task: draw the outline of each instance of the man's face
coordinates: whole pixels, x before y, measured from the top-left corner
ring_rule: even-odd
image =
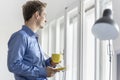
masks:
[[[46,20],[46,12],[44,7],[43,10],[40,16],[39,17],[38,24],[40,28],[43,28],[45,26]]]

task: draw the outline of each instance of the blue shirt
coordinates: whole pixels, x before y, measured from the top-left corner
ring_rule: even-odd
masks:
[[[38,38],[36,34],[28,27],[24,25],[23,25],[22,29],[14,33],[11,37],[8,43],[8,60],[7,62],[9,71],[14,73],[15,77],[15,80],[47,80],[47,75],[46,68],[47,66],[51,66],[50,63],[50,59],[52,58],[50,58],[46,60],[44,58],[43,53],[40,46],[38,42]]]

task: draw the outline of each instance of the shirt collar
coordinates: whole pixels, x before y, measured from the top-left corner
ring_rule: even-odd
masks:
[[[38,34],[34,33],[28,26],[24,25],[22,26],[22,30],[24,30],[28,35],[33,36],[38,38]]]

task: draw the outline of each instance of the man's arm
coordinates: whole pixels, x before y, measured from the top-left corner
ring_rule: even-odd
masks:
[[[46,68],[42,68],[42,67],[40,68],[31,64],[29,64],[23,59],[24,53],[25,55],[25,51],[27,44],[27,39],[24,39],[26,38],[22,35],[24,34],[14,34],[11,38],[8,43],[8,68],[10,72],[14,72],[13,73],[22,75],[27,76],[42,77],[47,77],[47,75]]]
[[[56,64],[60,64],[58,63],[54,63],[51,58],[52,57],[48,58],[45,62],[46,66],[50,66],[54,68],[58,65]]]

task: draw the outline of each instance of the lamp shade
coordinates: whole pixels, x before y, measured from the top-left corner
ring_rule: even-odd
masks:
[[[97,20],[93,26],[92,28],[92,32],[95,37],[101,40],[113,40],[117,38],[119,34],[119,28],[117,24],[111,19],[111,15],[112,13],[110,9],[105,9],[103,15],[103,17]]]

